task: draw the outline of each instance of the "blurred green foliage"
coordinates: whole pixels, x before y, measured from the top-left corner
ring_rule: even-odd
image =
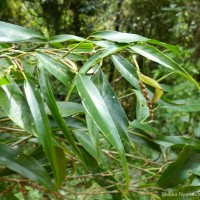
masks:
[[[178,55],[173,54],[166,49],[164,53],[176,61],[200,83],[200,0],[150,0],[50,0],[0,0],[0,21],[8,22],[24,26],[39,31],[48,38],[61,34],[71,34],[82,37],[85,37],[96,31],[105,30],[113,30],[137,34],[164,42],[170,44],[176,45],[179,51]],[[177,112],[174,108],[163,103],[155,111],[154,124],[157,128],[159,132],[159,136],[190,136],[188,137],[199,139],[200,135],[200,117],[198,109],[184,107]],[[114,67],[112,62],[106,58],[102,68],[120,100],[130,121],[135,119],[136,113],[134,109],[136,106],[136,99],[135,95],[129,95],[130,84],[126,81]],[[199,91],[187,80],[176,74],[170,76],[165,78],[162,84],[166,97],[173,101],[180,102],[186,102],[190,105],[199,105]],[[82,188],[87,188],[84,192],[90,192],[87,185],[89,181],[87,177],[80,182],[79,180],[70,180],[67,185],[69,194],[76,187],[80,195],[75,193],[70,196],[82,199],[111,199],[110,194],[101,194],[91,197],[80,193]],[[143,73],[157,80],[167,73],[167,70],[161,66],[151,62],[143,57],[139,57],[138,62]],[[68,89],[52,76],[50,76],[50,80],[53,92],[57,100],[64,100]],[[157,152],[135,145],[134,150],[137,156],[145,157],[150,159],[158,157]],[[44,198],[49,199],[48,194],[39,194],[40,188],[32,191],[27,185],[27,199],[39,198]],[[156,199],[156,197],[137,194],[133,192],[129,194],[130,199],[138,199],[142,200],[151,199]],[[14,141],[15,137],[8,133],[1,133],[1,141]],[[180,152],[175,148],[167,155],[169,159],[175,159]],[[147,176],[138,171],[135,175],[133,171],[133,176],[145,179]],[[3,121],[3,126],[14,126],[10,121]],[[21,192],[16,191],[15,194],[20,199],[24,199]],[[73,93],[70,101],[80,101]],[[85,61],[84,59],[77,62],[78,67],[82,66]],[[92,188],[98,191],[99,185],[92,183]],[[142,167],[145,163],[137,161],[136,166]],[[22,147],[24,152],[31,144],[27,144]],[[4,118],[5,114],[0,110],[0,118]],[[72,120],[72,124],[81,122]],[[142,143],[141,138],[134,138]],[[81,174],[84,176],[83,170],[79,169]],[[36,146],[33,139],[32,147]],[[8,182],[6,189],[11,187]],[[119,162],[113,161],[114,166]],[[127,57],[127,52],[122,53]],[[131,61],[131,56],[126,58]],[[164,157],[159,159],[164,162]],[[25,48],[29,48],[28,44]],[[25,66],[27,61],[24,61]],[[32,62],[34,67],[34,60]],[[159,49],[163,50],[160,46]]]

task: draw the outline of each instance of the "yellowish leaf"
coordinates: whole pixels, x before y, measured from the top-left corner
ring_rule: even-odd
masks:
[[[163,89],[162,88],[157,81],[149,77],[142,74],[143,73],[138,72],[138,75],[140,80],[148,85],[153,86],[151,87],[155,88],[155,92],[152,100],[153,103],[159,100],[163,93]]]

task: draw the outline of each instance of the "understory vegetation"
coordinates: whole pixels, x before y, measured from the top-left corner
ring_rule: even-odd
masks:
[[[154,200],[161,199],[166,200],[199,199],[200,193],[200,174],[199,170],[200,156],[200,137],[199,70],[200,66],[199,51],[199,15],[194,12],[199,6],[198,1],[176,1],[172,4],[168,1],[152,1],[142,16],[146,1],[135,1],[133,14],[129,9],[133,8],[132,1],[98,1],[83,1],[79,4],[75,1],[70,1],[66,10],[62,7],[67,1],[13,1],[12,5],[5,1],[1,2],[0,23],[0,200],[44,199],[119,200],[124,199]],[[168,16],[174,13],[178,17],[173,19]],[[55,13],[50,12],[54,5]],[[108,19],[110,12],[115,14]],[[14,24],[14,16],[16,21],[20,26]],[[24,12],[28,18],[22,18]],[[108,13],[103,14],[106,8]],[[158,12],[153,12],[154,7]],[[18,15],[17,9],[21,11]]]

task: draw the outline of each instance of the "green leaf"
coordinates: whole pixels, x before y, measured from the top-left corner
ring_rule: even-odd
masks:
[[[86,61],[87,60],[87,56],[76,53],[71,53],[67,55],[66,58],[72,61]]]
[[[141,123],[137,120],[132,121],[134,122],[130,122],[130,127],[142,130],[148,133],[152,133],[156,135],[160,134],[159,133],[159,131],[154,127],[149,124],[145,123]]]
[[[40,34],[36,32],[26,28],[19,26],[4,22],[0,21],[0,43],[4,43],[23,42],[40,42],[45,41],[45,38]]]
[[[98,31],[100,32],[96,32],[91,35],[91,37],[99,38],[108,40],[121,43],[127,43],[140,42],[138,41],[143,42],[148,41],[149,39],[136,34],[132,34],[120,32],[114,31]]]
[[[197,173],[197,170],[199,166],[200,158],[200,153],[198,152],[196,152],[187,146],[185,146],[181,152],[180,154],[179,152],[178,158],[166,168],[159,179],[158,184],[162,187],[174,187],[179,184],[181,183],[191,176],[192,174]]]
[[[161,152],[160,146],[156,143],[154,142],[152,137],[151,136],[140,131],[140,133],[137,131],[138,132],[130,130],[129,131],[130,134],[131,132],[130,136],[130,140],[135,142],[136,143],[137,143],[143,147],[147,147],[149,150],[149,148],[158,152]]]
[[[154,141],[157,143],[163,146],[167,147],[171,147],[175,145],[177,145],[175,146],[181,148],[185,145],[187,145],[194,148],[200,149],[200,141],[197,139],[184,136],[165,136],[158,138]]]
[[[36,134],[36,132],[35,127],[33,122],[33,118],[31,114],[30,109],[26,100],[24,96],[19,88],[15,82],[11,79],[10,80],[11,83],[7,85],[3,85],[0,89],[0,105],[3,109],[9,118],[19,126],[23,129],[32,134]]]
[[[89,136],[91,141],[98,153],[100,151],[99,146],[99,130],[93,119],[87,114],[86,115],[86,120]]]
[[[32,81],[28,80],[26,80],[24,86],[24,88],[27,100],[28,103],[32,114],[34,123],[36,128],[37,134],[42,145],[45,153],[49,161],[53,171],[56,182],[56,187],[60,186],[65,177],[65,169],[63,172],[63,169],[67,166],[62,166],[66,164],[63,162],[65,159],[64,154],[56,148],[55,147],[53,143],[53,138],[50,127],[47,115],[46,114],[43,100],[40,94],[36,88],[37,88]]]
[[[0,86],[5,85],[10,83],[10,82],[6,75],[1,75],[0,78]]]
[[[50,41],[48,42],[51,43],[58,43],[68,41],[78,41],[79,42],[84,41],[84,38],[78,37],[78,36],[63,34],[65,35],[59,35],[52,37]]]
[[[173,111],[180,112],[198,112],[200,111],[200,107],[199,100],[188,100],[187,102],[180,105],[181,104],[177,105],[173,105],[169,104],[161,105],[160,108],[162,108]]]
[[[133,90],[133,91],[135,94],[137,98],[136,113],[136,119],[139,121],[141,121],[147,118],[147,116],[148,118],[150,114],[149,113],[149,107],[147,105],[146,100],[142,93],[141,94],[140,90]]]
[[[176,55],[180,57],[181,59],[182,57],[177,47],[177,46],[164,43],[157,40],[151,39],[147,41],[147,43],[154,44],[161,46],[169,50],[175,54]]]
[[[69,51],[70,50],[74,48],[75,46],[76,48],[71,52],[85,53],[89,53],[93,51],[94,51],[94,45],[91,43],[80,43],[82,44],[77,43],[76,44],[72,44],[68,46]]]
[[[138,84],[138,77],[136,72],[136,68],[128,61],[123,57],[120,55],[112,55],[112,61],[116,68],[127,81],[137,89],[139,89],[140,88]]]
[[[176,70],[178,72],[186,78],[192,82],[200,89],[200,87],[198,83],[180,66],[170,58],[156,48],[152,46],[145,44],[137,44],[129,48],[135,51],[135,52],[143,56],[168,68],[172,70]]]
[[[97,160],[98,163],[99,161],[99,156],[97,151],[91,141],[88,135],[87,135],[83,132],[79,130],[75,130],[74,132],[76,137],[85,150],[92,156],[93,156],[93,158]]]
[[[60,129],[65,137],[68,141],[70,145],[71,145],[73,149],[77,154],[83,163],[84,163],[84,160],[81,153],[76,144],[73,137],[72,136],[69,129],[66,124],[66,123],[63,119],[60,112],[59,113],[59,108],[58,108],[53,94],[51,88],[48,78],[48,76],[43,67],[41,66],[39,66],[40,70],[39,77],[39,81],[44,98],[51,112],[54,119],[57,123]],[[82,110],[84,109],[82,108],[81,108]],[[66,105],[65,108],[66,110]],[[63,109],[62,111],[64,111]],[[80,106],[79,107],[80,109]],[[73,111],[74,113],[74,110]]]
[[[25,177],[26,177],[43,185],[50,190],[53,190],[53,186],[51,182],[50,178],[47,172],[42,166],[40,163],[39,163],[33,158],[24,154],[20,154],[14,149],[9,148],[9,147],[2,143],[0,143],[0,165],[2,165],[20,174]]]
[[[104,74],[100,69],[99,71],[96,75],[92,77],[92,81],[94,82],[104,101],[106,105],[114,123],[119,133],[121,138],[128,142],[129,140],[128,134],[127,132],[128,124],[128,119],[118,99],[109,83]]]
[[[83,106],[85,107],[86,111],[93,119],[97,125],[104,135],[108,140],[116,149],[120,155],[124,171],[126,179],[126,193],[129,185],[129,178],[128,171],[125,154],[123,146],[120,137],[119,133],[114,123],[107,107],[103,99],[98,90],[90,79],[86,76],[82,74],[78,74],[76,80],[76,84],[77,88],[82,100]]]
[[[37,51],[36,56],[38,59],[40,64],[43,66],[52,74],[65,85],[68,86],[70,85],[73,77],[74,76],[70,70],[65,66],[59,62],[54,58],[46,54],[39,52],[38,53]]]
[[[84,107],[80,104],[72,102],[56,101],[56,105],[58,108],[59,112],[62,117],[68,117],[72,115],[80,113],[84,113],[85,111]],[[45,107],[46,113],[50,115],[52,115],[52,114],[48,107],[46,105]]]
[[[100,61],[101,55],[102,52],[99,52],[95,54],[86,61],[86,62],[82,67],[79,72],[80,73],[85,73],[92,67],[93,67]]]

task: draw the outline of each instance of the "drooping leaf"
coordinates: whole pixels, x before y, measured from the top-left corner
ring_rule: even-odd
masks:
[[[118,55],[112,55],[112,59],[113,63],[114,64],[116,68],[127,81],[137,89],[139,89],[138,81],[138,77],[136,72],[136,68],[128,61],[123,57],[122,56],[117,54]]]
[[[79,74],[76,79],[76,86],[81,97],[84,108],[85,107],[86,111],[93,119],[97,125],[104,135],[108,140],[116,149],[120,155],[124,171],[126,179],[126,193],[129,185],[129,178],[127,166],[124,149],[121,141],[119,133],[114,123],[107,107],[103,99],[98,90],[90,79],[86,76],[82,74]]]
[[[4,43],[23,42],[40,42],[45,41],[45,38],[40,34],[34,31],[23,27],[8,23],[0,21],[0,43]]]
[[[56,182],[56,187],[59,187],[64,179],[66,174],[65,175],[65,170],[62,170],[66,168],[65,158],[63,152],[54,146],[53,142],[53,138],[50,127],[47,115],[46,114],[43,100],[39,92],[33,82],[29,80],[25,80],[24,88],[27,101],[31,111],[35,125],[37,133],[37,134],[42,145],[45,153],[50,163],[51,167],[53,171]]]
[[[98,31],[100,32],[96,32],[91,35],[91,37],[99,38],[108,40],[121,43],[127,43],[140,42],[138,41],[143,42],[148,41],[149,39],[136,34],[132,34],[126,33],[115,31]]]
[[[72,79],[74,76],[70,70],[65,66],[59,62],[54,58],[46,54],[39,52],[38,53],[37,51],[36,56],[38,59],[40,64],[43,66],[52,74],[65,85],[68,86],[71,84]]]
[[[154,88],[155,88],[154,97],[153,95],[152,101],[153,103],[159,100],[161,97],[163,93],[163,89],[162,88],[157,81],[149,77],[142,74],[143,73],[138,72],[138,77],[139,75],[140,80],[148,85],[149,85]]]
[[[50,190],[53,190],[53,186],[51,182],[50,178],[47,172],[42,166],[40,163],[39,163],[33,158],[24,154],[20,154],[14,149],[10,148],[6,145],[2,143],[0,143],[0,165],[2,165],[20,174],[25,177],[37,182],[40,184],[44,185],[46,187]]]
[[[0,105],[3,109],[9,118],[19,126],[23,129],[32,134],[36,134],[35,127],[33,122],[33,118],[30,112],[30,109],[26,100],[23,94],[15,82],[11,79],[10,80],[11,83],[7,85],[3,85],[0,89]]]
[[[134,50],[137,53],[149,59],[162,65],[163,66],[168,68],[172,70],[176,70],[178,72],[193,83],[199,88],[200,88],[199,84],[188,74],[185,70],[170,58],[156,48],[152,46],[145,44],[137,44],[135,45],[130,47],[130,49]]]
[[[106,105],[108,109],[114,123],[119,133],[121,138],[122,138],[128,142],[129,140],[129,139],[127,131],[128,123],[128,119],[118,99],[109,83],[104,74],[100,69],[99,71],[96,75],[92,77],[92,80],[95,84],[98,89],[98,90],[103,98]]]
[[[63,119],[56,104],[56,102],[53,94],[51,89],[47,74],[42,66],[39,66],[40,70],[39,79],[39,81],[44,98],[49,108],[54,119],[57,123],[60,129],[65,137],[68,141],[70,145],[71,145],[73,149],[77,154],[83,163],[84,163],[84,160],[81,153],[76,144],[65,121]]]
[[[198,171],[200,159],[200,153],[193,150],[186,145],[178,156],[178,158],[167,167],[159,179],[158,183],[160,186],[165,188],[170,187],[174,187],[181,183],[191,176],[193,174],[200,174],[200,173],[199,169]]]

